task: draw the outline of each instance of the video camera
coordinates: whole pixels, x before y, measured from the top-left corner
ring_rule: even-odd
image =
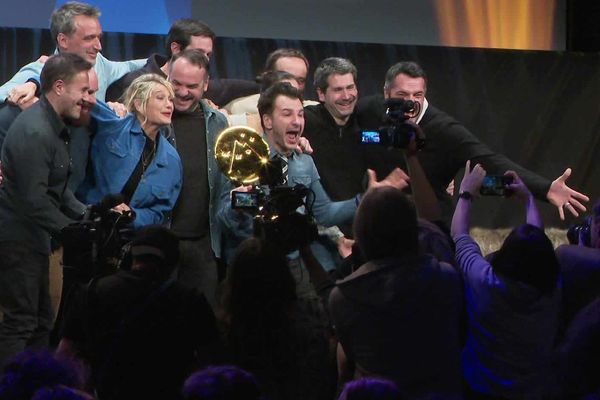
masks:
[[[361,143],[368,144],[379,144],[388,147],[399,148],[403,149],[407,148],[413,136],[415,137],[416,145],[419,150],[425,146],[425,139],[419,136],[414,126],[406,122],[410,118],[417,116],[421,110],[420,103],[411,100],[395,99],[390,99],[385,100],[386,109],[385,120],[385,124],[376,131],[363,131],[361,137]]]
[[[107,275],[116,271],[120,266],[123,245],[130,241],[133,231],[127,227],[135,218],[135,214],[131,211],[121,213],[111,209],[124,202],[124,196],[120,194],[106,196],[97,204],[88,206],[87,210],[82,219],[62,229],[61,234],[61,240],[63,247],[63,281],[61,298],[54,328],[51,337],[51,342],[57,345],[63,325],[65,311],[72,289],[86,285],[94,277]]]
[[[567,231],[567,237],[569,244],[575,245],[580,244],[586,247],[591,247],[591,232],[592,216],[587,216],[581,223],[577,224],[571,225]]]
[[[254,130],[245,126],[234,126],[226,129],[219,134],[215,144],[215,158],[220,169],[237,185],[253,185],[250,191],[232,192],[232,209],[243,210],[254,214],[254,236],[265,239],[287,253],[313,241],[317,236],[317,228],[311,211],[315,196],[310,189],[302,185],[291,187],[284,183],[282,172],[282,162],[279,158],[269,159],[269,144]]]
[[[253,225],[254,236],[275,244],[278,248],[287,253],[313,241],[317,238],[317,226],[312,214],[312,205],[307,202],[313,195],[311,190],[303,185],[299,184],[293,187],[282,185],[281,166],[279,160],[272,160],[261,167],[259,174],[259,185],[254,186],[249,192],[232,192],[231,204],[233,209],[249,211],[254,214]],[[304,213],[297,211],[303,208]]]
[[[113,207],[124,202],[124,197],[120,194],[115,195],[107,195],[97,204],[89,206],[82,220],[67,226],[61,232],[61,239],[63,246],[63,261],[64,273],[75,281],[86,282],[94,276],[107,274],[115,270],[120,259],[122,246],[131,239],[132,231],[128,226],[135,218],[133,211],[121,212],[113,211]]]

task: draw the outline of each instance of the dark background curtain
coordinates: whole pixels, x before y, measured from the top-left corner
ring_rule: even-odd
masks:
[[[389,66],[400,60],[415,60],[427,70],[429,80],[427,97],[431,103],[454,116],[490,147],[543,176],[553,179],[570,166],[575,170],[568,184],[586,193],[593,199],[600,197],[600,171],[596,166],[600,157],[600,53],[529,51],[390,45],[336,42],[260,39],[218,38],[211,64],[211,73],[214,78],[222,77],[252,79],[261,72],[267,53],[279,47],[292,47],[301,49],[309,59],[312,72],[319,61],[328,56],[349,57],[359,70],[359,93],[363,95],[377,93],[382,90],[384,73]],[[0,28],[0,81],[5,82],[23,65],[53,51],[54,47],[48,30]],[[144,58],[153,52],[163,52],[164,36],[105,32],[103,42],[103,55],[112,60]],[[487,198],[477,202],[474,215],[475,224],[490,227],[508,226],[524,219],[524,210],[508,200]],[[548,225],[567,226],[559,221],[555,208],[545,203],[542,207]],[[310,84],[306,90],[307,98],[316,98],[314,89]]]

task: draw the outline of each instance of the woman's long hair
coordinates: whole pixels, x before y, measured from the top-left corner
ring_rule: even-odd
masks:
[[[524,224],[513,229],[491,261],[492,267],[497,274],[526,284],[536,288],[544,294],[550,294],[556,287],[559,274],[559,266],[552,243],[541,228],[528,224]]]
[[[291,274],[285,254],[261,240],[254,238],[246,240],[239,246],[225,282],[223,301],[223,316],[227,343],[236,362],[243,367],[265,369],[279,368],[278,363],[283,362],[282,355],[289,354],[290,336],[293,330],[292,312],[296,301],[295,281]]]

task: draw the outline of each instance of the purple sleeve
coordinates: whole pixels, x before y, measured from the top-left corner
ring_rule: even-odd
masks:
[[[495,278],[490,264],[483,256],[479,245],[466,233],[455,238],[456,250],[456,260],[464,279],[465,285],[472,286],[478,286],[487,281],[491,283],[495,282]]]

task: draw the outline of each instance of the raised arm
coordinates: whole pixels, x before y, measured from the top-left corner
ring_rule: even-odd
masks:
[[[36,87],[34,83],[26,83],[31,79],[36,79],[38,82],[44,63],[36,61],[28,64],[23,67],[8,81],[1,86],[0,87],[0,102],[6,101],[11,91],[18,86],[25,84],[31,86],[30,89],[33,94],[35,94],[35,89]]]
[[[486,174],[486,172],[480,164],[476,164],[471,171],[470,165],[470,161],[466,161],[465,173],[460,186],[460,193],[459,197],[452,220],[451,229],[451,234],[453,238],[463,234],[469,234],[470,222],[470,211],[472,200],[478,195],[481,184]]]
[[[418,151],[414,135],[410,141],[408,146],[404,154],[410,178],[410,183],[415,204],[419,217],[431,221],[439,221],[442,217],[442,211],[434,191],[417,157]],[[414,134],[424,136],[419,126],[415,124],[411,124],[418,131]]]
[[[513,178],[513,183],[507,187],[512,192],[511,196],[524,203],[526,208],[526,222],[539,228],[542,229],[544,228],[542,219],[536,204],[534,197],[527,187],[517,174],[515,171],[508,171],[504,174]]]

